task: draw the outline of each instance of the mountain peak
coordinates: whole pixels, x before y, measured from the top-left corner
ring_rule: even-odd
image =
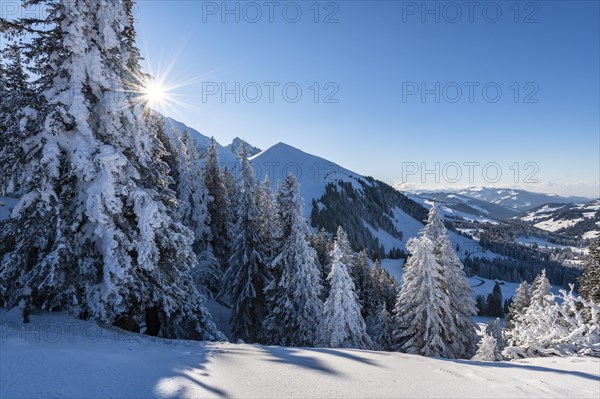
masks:
[[[232,142],[232,143],[224,147],[231,151],[234,155],[239,156],[242,144],[245,141],[238,137],[235,137]],[[251,157],[261,152],[262,150],[258,148],[253,146],[246,142],[248,154]]]

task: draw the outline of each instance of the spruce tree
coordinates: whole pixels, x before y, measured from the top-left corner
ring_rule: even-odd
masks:
[[[127,13],[123,2],[74,1],[46,2],[33,0],[29,4],[47,4],[46,16],[44,21],[24,19],[9,23],[9,30],[27,32],[32,35],[25,51],[37,77],[35,88],[41,95],[33,110],[14,110],[26,114],[19,125],[27,127],[26,137],[21,138],[27,154],[18,161],[18,168],[23,171],[15,190],[21,198],[12,215],[0,228],[0,252],[4,254],[0,267],[0,285],[7,288],[3,293],[7,306],[12,306],[23,299],[38,309],[61,310],[111,323],[123,320],[135,328],[151,319],[158,320],[157,334],[167,337],[213,339],[222,339],[203,306],[203,298],[191,281],[190,270],[195,264],[192,232],[178,221],[175,197],[169,187],[168,167],[163,160],[165,150],[157,136],[158,129],[143,99],[128,88],[140,82],[131,82],[123,61],[131,45],[124,42],[121,35]]]
[[[340,247],[336,241],[332,254],[332,270],[327,278],[331,287],[329,296],[325,302],[323,317],[321,325],[322,343],[328,347],[337,348],[352,348],[367,349],[372,346],[371,340],[366,331],[366,325],[361,315],[361,311],[354,284],[343,261],[343,255]]]
[[[532,284],[531,291],[532,291],[531,298],[531,305],[535,304],[544,307],[550,304],[552,300],[548,297],[552,295],[551,290],[551,285],[546,275],[546,270],[544,269],[541,274],[536,277]]]
[[[210,217],[211,237],[211,244],[215,256],[220,262],[223,271],[226,269],[229,261],[230,247],[230,207],[227,188],[225,182],[222,171],[220,167],[216,140],[212,137],[206,153],[202,173],[205,187],[209,197],[209,201],[207,206]]]
[[[267,309],[264,294],[264,290],[269,278],[261,236],[260,213],[257,202],[257,190],[256,177],[247,155],[247,150],[244,142],[241,151],[241,168],[238,193],[238,208],[236,214],[236,224],[233,231],[232,251],[229,262],[229,266],[223,278],[223,292],[227,293],[233,306],[232,313],[232,332],[236,338],[240,338],[248,342],[257,342],[261,340],[262,334],[262,324],[266,316]]]
[[[504,315],[502,295],[500,283],[496,282],[493,288],[493,292],[488,295],[487,302],[487,315],[495,317],[503,317]]]
[[[424,229],[424,233],[434,241],[437,260],[443,268],[443,273],[446,280],[452,308],[451,320],[448,321],[448,331],[452,335],[450,339],[454,348],[454,357],[463,358],[471,358],[475,351],[477,341],[476,328],[472,319],[477,313],[477,308],[471,294],[471,289],[464,270],[464,266],[460,260],[449,238],[448,232],[443,222],[436,202],[429,213],[428,223]]]
[[[434,244],[427,235],[423,234],[417,239],[410,239],[407,245],[411,255],[404,269],[404,282],[400,291],[394,311],[394,349],[408,353],[431,357],[452,357],[453,355],[446,324],[451,318],[452,313],[450,297],[448,293],[442,267],[436,260],[434,249]]]
[[[531,301],[529,284],[524,280],[519,286],[516,291],[513,301],[509,307],[509,311],[505,319],[505,331],[509,334],[513,329],[515,320],[520,316],[524,314],[526,308],[530,306]]]
[[[497,338],[488,332],[486,326],[482,326],[478,332],[480,339],[478,345],[477,353],[473,356],[473,360],[486,361],[500,361],[504,359],[498,346]]]
[[[583,297],[600,305],[600,239],[598,237],[590,247],[590,252],[584,273],[579,280],[579,291]]]
[[[319,341],[318,328],[319,322],[322,315],[323,304],[320,298],[322,286],[315,250],[309,246],[308,241],[309,232],[307,223],[303,216],[303,200],[299,193],[298,181],[294,175],[289,174],[284,181],[277,193],[277,200],[281,225],[281,241],[278,252],[271,266],[273,280],[265,290],[269,305],[269,314],[265,321],[264,325],[269,333],[269,344],[297,346],[313,346]]]
[[[29,81],[29,76],[24,67],[21,54],[22,48],[15,41],[0,52],[0,163],[2,167],[0,174],[0,195],[17,195],[19,182],[25,172],[19,168],[26,153],[23,144],[27,136],[27,131],[40,122],[37,120],[40,97]]]
[[[368,329],[367,331],[371,338],[373,343],[373,349],[383,351],[387,351],[391,350],[393,343],[393,320],[389,313],[385,304],[381,302],[380,310],[376,314],[371,316],[372,320],[367,323]]]

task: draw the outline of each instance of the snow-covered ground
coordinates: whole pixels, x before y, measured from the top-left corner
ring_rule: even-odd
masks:
[[[584,358],[549,358],[493,363],[486,362],[432,359],[397,353],[351,350],[290,348],[167,340],[131,334],[112,328],[101,328],[92,322],[77,320],[59,313],[46,313],[33,316],[31,323],[23,327],[18,321],[18,311],[6,312],[0,309],[0,397],[5,398],[131,398],[266,397],[442,397],[513,398],[518,397],[597,398],[600,394],[600,359]]]

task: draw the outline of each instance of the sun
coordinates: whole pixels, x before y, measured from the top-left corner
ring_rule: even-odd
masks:
[[[165,86],[154,80],[152,80],[145,83],[142,89],[142,93],[145,100],[150,105],[158,106],[163,105],[167,102],[168,98],[168,92]]]

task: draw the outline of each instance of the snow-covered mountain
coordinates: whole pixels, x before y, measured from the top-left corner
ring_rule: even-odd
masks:
[[[463,194],[447,192],[423,192],[418,196],[422,198],[430,199],[444,203],[449,208],[457,212],[485,219],[503,220],[520,215],[520,211],[511,207],[471,197]]]
[[[498,188],[474,187],[466,189],[459,190],[456,194],[498,205],[520,211],[525,211],[549,203],[578,203],[590,200],[584,197],[563,197],[553,194],[536,193],[520,189]]]
[[[226,148],[231,151],[235,156],[239,155],[241,149],[242,143],[245,141],[237,137],[233,139],[232,143],[231,143],[224,148]],[[261,152],[262,150],[258,148],[253,146],[246,142],[247,148],[247,149],[249,156],[253,156]]]
[[[551,232],[560,233],[572,237],[583,239],[592,239],[596,237],[600,234],[600,200],[594,200],[583,203],[571,204],[552,203],[537,207],[528,211],[526,215],[518,218],[520,220],[543,230]]]

